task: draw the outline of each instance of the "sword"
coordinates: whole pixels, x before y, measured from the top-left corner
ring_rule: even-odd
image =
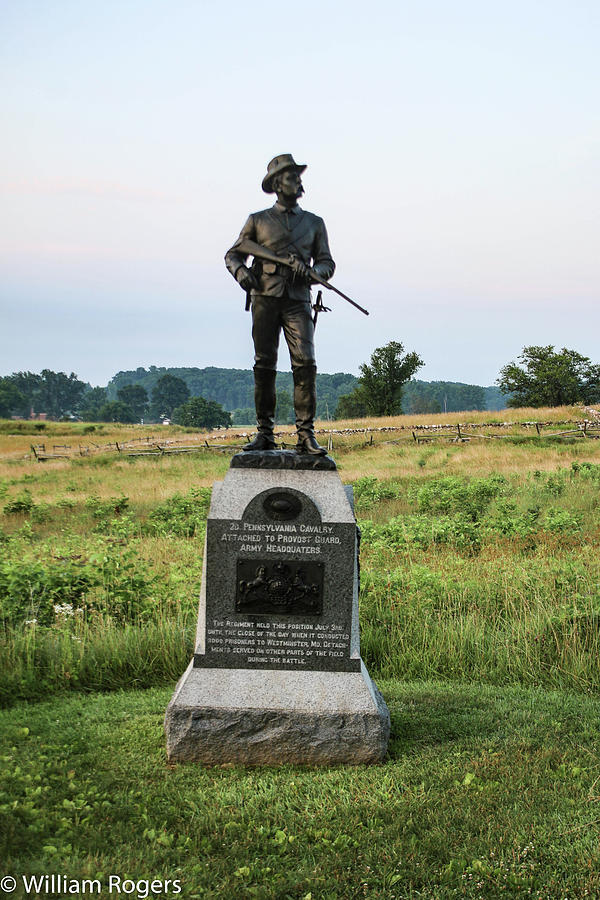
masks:
[[[317,294],[316,302],[312,307],[314,313],[313,320],[313,324],[315,330],[319,313],[324,312],[331,311],[329,307],[324,306],[322,300],[322,292],[320,289]]]

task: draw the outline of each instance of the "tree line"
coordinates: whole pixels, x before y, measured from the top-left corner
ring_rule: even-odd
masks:
[[[557,352],[553,345],[539,346],[533,345],[524,348],[517,362],[512,361],[501,368],[496,384],[504,396],[509,407],[549,407],[565,405],[600,403],[600,366],[576,351],[563,348]],[[357,384],[351,393],[340,398],[337,410],[337,418],[357,418],[367,416],[397,416],[403,409],[404,392],[413,387],[412,397],[409,398],[410,412],[441,412],[440,389],[430,385],[430,390],[418,392],[412,376],[425,364],[416,352],[405,353],[402,343],[392,341],[373,352],[370,362],[361,365]],[[485,389],[466,385],[469,389],[469,409],[486,409]],[[447,405],[447,394],[444,387],[445,412],[453,411]]]
[[[203,368],[191,367],[161,367],[151,366],[147,369],[140,367],[134,370],[120,371],[112,378],[107,387],[109,399],[116,400],[119,388],[129,384],[138,384],[144,387],[150,396],[160,377],[169,374],[183,380],[189,388],[190,396],[200,396],[218,403],[226,410],[231,412],[234,424],[246,424],[254,420],[254,379],[252,370],[210,367]],[[347,373],[317,373],[317,416],[324,419],[332,418],[335,414],[339,397],[353,389],[357,380],[355,376]],[[278,372],[276,383],[278,398],[278,421],[287,422],[293,393],[293,377],[291,372]]]
[[[18,372],[0,379],[0,417],[18,416],[26,418],[32,413],[44,412],[51,419],[79,418],[88,421],[134,423],[146,418],[151,421],[169,419],[179,424],[200,427],[230,426],[232,417],[220,404],[202,397],[191,397],[189,388],[184,380],[166,373],[158,378],[150,396],[144,387],[138,384],[124,384],[117,389],[115,399],[110,399],[107,388],[91,386],[82,381],[73,372],[69,376],[46,369],[39,374],[28,372]]]
[[[115,399],[120,386],[134,383],[144,385],[149,392],[163,374],[168,373],[183,379],[190,389],[191,395],[199,394],[220,404],[231,413],[233,426],[246,425],[254,423],[254,382],[252,370],[180,367],[167,368],[151,366],[117,373],[108,384],[109,397]],[[401,400],[401,413],[446,412],[474,409],[501,409],[506,407],[506,400],[497,386],[484,387],[462,383],[437,381],[428,382],[412,378],[405,384]],[[340,418],[345,409],[338,405],[341,398],[353,392],[360,380],[350,373],[317,373],[317,417],[324,420]],[[293,423],[293,378],[291,372],[278,372],[276,384],[277,398],[276,420],[278,424]]]
[[[528,406],[532,407],[600,403],[600,366],[576,351],[563,348],[558,352],[553,345],[525,347],[518,359],[502,367],[495,386],[485,387],[452,382],[420,382],[413,377],[424,364],[417,352],[406,352],[400,342],[392,341],[374,351],[369,362],[361,365],[359,378],[345,373],[317,375],[319,401],[317,415],[323,419],[397,415],[401,413],[432,413]],[[152,366],[116,374],[107,387],[92,387],[71,374],[44,369],[41,373],[19,372],[0,378],[0,417],[19,416],[27,418],[32,411],[41,412],[54,419],[76,417],[88,421],[120,422],[159,421],[166,418],[176,423],[197,428],[249,424],[254,421],[253,374],[251,370],[208,368],[168,369]],[[291,372],[277,374],[277,423],[293,422],[293,382]]]

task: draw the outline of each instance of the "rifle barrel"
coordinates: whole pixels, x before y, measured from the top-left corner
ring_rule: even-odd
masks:
[[[370,312],[354,301],[340,290],[335,287],[322,278],[310,268],[311,277],[326,288],[333,291],[343,298],[352,305],[364,314],[368,316]]]

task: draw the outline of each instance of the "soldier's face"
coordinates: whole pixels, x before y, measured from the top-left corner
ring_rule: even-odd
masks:
[[[292,169],[288,169],[281,174],[279,178],[279,188],[278,193],[280,193],[286,198],[300,198],[304,192],[300,175]]]

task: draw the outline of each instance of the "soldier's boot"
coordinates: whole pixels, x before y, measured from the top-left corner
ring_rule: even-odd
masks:
[[[243,447],[243,451],[257,451],[274,450],[276,446],[273,429],[276,403],[276,391],[275,387],[276,371],[255,366],[254,373],[255,389],[254,393],[258,432],[255,438]]]
[[[294,391],[294,405],[298,440],[295,452],[321,456],[326,454],[327,450],[319,445],[314,434],[314,419],[316,411],[316,366],[302,366],[293,369]]]

